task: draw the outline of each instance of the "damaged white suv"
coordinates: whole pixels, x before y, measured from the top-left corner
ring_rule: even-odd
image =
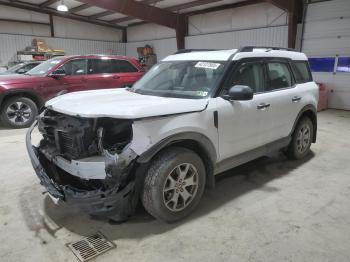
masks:
[[[299,159],[308,154],[312,142],[316,141],[317,122],[316,111],[318,99],[318,87],[312,79],[306,56],[301,53],[280,48],[246,47],[238,50],[206,51],[184,50],[168,57],[154,67],[131,88],[122,89],[89,91],[66,94],[49,101],[37,120],[27,133],[27,148],[34,168],[41,182],[52,198],[77,206],[92,215],[107,217],[116,221],[125,220],[132,215],[140,198],[146,210],[153,216],[167,222],[173,222],[186,216],[197,206],[202,196],[205,186],[214,187],[215,175],[239,165],[277,150],[284,150],[290,158]],[[32,145],[31,133],[37,126],[43,137],[38,145]]]

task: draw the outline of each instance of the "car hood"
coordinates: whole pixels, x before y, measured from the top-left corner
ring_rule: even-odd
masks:
[[[23,83],[27,83],[34,82],[38,80],[38,77],[34,76],[24,75],[18,74],[14,74],[12,75],[0,75],[0,85],[3,84],[12,84]]]
[[[124,89],[108,89],[104,90],[99,90],[78,92],[66,94],[52,99],[46,103],[46,107],[55,111],[69,115],[93,118],[102,117],[108,117],[124,119],[134,119],[150,117],[201,111],[205,109],[208,103],[208,99],[189,99],[171,98],[143,95],[131,92]]]

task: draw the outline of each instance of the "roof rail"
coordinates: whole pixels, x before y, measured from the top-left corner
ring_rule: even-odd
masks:
[[[239,52],[253,52],[253,49],[259,49],[276,50],[293,51],[297,51],[297,50],[289,48],[279,47],[260,46],[243,46],[245,47],[241,47],[238,51]]]
[[[217,49],[181,49],[179,50],[173,54],[177,54],[188,53],[195,52],[210,51],[217,51]]]

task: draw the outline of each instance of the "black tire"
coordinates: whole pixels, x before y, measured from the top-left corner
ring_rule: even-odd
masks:
[[[292,136],[292,140],[286,152],[286,154],[288,158],[296,160],[304,158],[310,151],[311,144],[313,140],[314,133],[313,124],[310,118],[308,117],[304,117],[299,120],[299,121],[294,131]],[[301,144],[301,140],[306,141],[303,136],[300,139],[300,134],[304,132],[307,129],[309,133],[308,138],[308,142],[304,144],[306,145]]]
[[[34,121],[38,113],[38,108],[34,101],[26,97],[15,96],[5,100],[2,106],[1,113],[1,121],[7,126],[13,128],[22,128],[29,127]]]
[[[165,222],[171,223],[179,220],[190,214],[197,206],[203,194],[205,186],[206,176],[205,168],[202,160],[197,154],[190,150],[179,147],[172,147],[165,150],[155,157],[150,166],[146,174],[143,191],[141,198],[144,208],[154,217]],[[187,176],[182,183],[178,176],[176,184],[183,183],[193,177],[197,178],[197,189],[195,190],[194,186],[182,184],[181,188],[183,191],[177,193],[177,197],[180,208],[182,200],[182,210],[173,211],[165,203],[170,193],[174,198],[175,190],[170,190],[165,193],[163,191],[169,181],[169,176],[178,174],[175,170],[177,167],[186,169],[189,165]],[[191,198],[184,202],[184,189],[187,192],[195,192]],[[198,175],[194,175],[196,170]],[[173,208],[176,208],[174,203]]]

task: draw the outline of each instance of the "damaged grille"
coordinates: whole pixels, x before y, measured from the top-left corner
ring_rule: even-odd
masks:
[[[74,140],[72,136],[71,136],[67,133],[59,131],[58,134],[59,148],[60,146],[61,152],[61,153],[66,154],[70,153],[74,151]]]
[[[69,159],[74,159],[86,157],[97,154],[96,132],[94,129],[94,120],[92,119],[74,117],[47,110],[44,115],[44,116],[39,119],[39,129],[45,138],[45,142],[55,147],[60,155],[62,155]]]
[[[125,120],[106,118],[92,119],[72,116],[59,113],[52,110],[46,109],[43,115],[39,118],[38,125],[40,131],[43,135],[44,139],[42,144],[42,148],[49,148],[54,149],[56,153],[70,160],[74,159],[74,160],[96,155],[100,153],[99,145],[113,153],[120,153],[123,149],[132,139],[132,120]],[[97,137],[98,129],[103,126],[102,144],[99,144],[99,138]]]
[[[116,247],[113,243],[107,240],[101,233],[98,233],[91,236],[84,238],[83,239],[73,243],[69,244],[68,245],[68,246],[74,254],[80,261],[84,262],[110,250]]]

